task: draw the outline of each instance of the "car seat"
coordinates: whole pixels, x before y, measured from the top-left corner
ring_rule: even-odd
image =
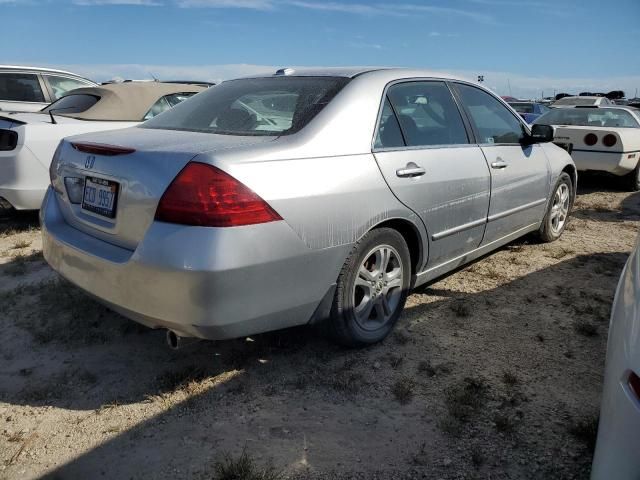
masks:
[[[238,130],[249,131],[254,129],[257,124],[257,116],[243,109],[233,108],[227,108],[217,117],[216,124],[217,128],[224,130]]]

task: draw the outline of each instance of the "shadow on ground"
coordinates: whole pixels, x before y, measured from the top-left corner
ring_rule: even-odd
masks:
[[[486,472],[507,472],[490,478],[584,478],[589,470],[590,454],[572,438],[567,426],[576,415],[597,410],[609,309],[618,276],[627,256],[624,252],[578,256],[476,294],[454,294],[436,284],[416,291],[401,319],[398,332],[382,344],[358,351],[340,349],[319,338],[314,330],[301,328],[227,342],[203,342],[174,353],[164,346],[162,333],[143,330],[75,292],[60,304],[64,314],[50,312],[56,319],[43,339],[33,332],[38,310],[29,311],[26,318],[5,317],[4,321],[16,322],[16,337],[0,339],[4,363],[0,377],[2,402],[86,411],[74,429],[92,429],[106,411],[130,415],[128,405],[148,403],[147,412],[88,452],[54,470],[47,478],[65,479],[86,478],[211,478],[211,464],[224,451],[238,452],[245,447],[259,459],[273,458],[277,464],[298,472],[338,470],[358,471],[361,465],[379,465],[382,471],[416,471],[454,479],[459,472],[477,472],[478,478],[486,478]],[[448,388],[469,378],[481,383],[485,403],[469,417],[457,416],[447,403]],[[38,304],[49,294],[35,288],[11,300],[10,313],[22,301]],[[413,379],[408,402],[401,401],[394,389],[407,378]],[[40,287],[53,289],[58,300],[74,288],[65,283]],[[508,434],[497,429],[498,414],[514,421]],[[69,335],[86,323],[96,329],[91,337]],[[595,378],[583,383],[579,396],[565,378]],[[502,380],[506,371],[517,377],[517,393]],[[455,460],[455,470],[442,459],[442,451]],[[21,354],[29,344],[33,355]],[[437,299],[421,303],[423,296]]]
[[[572,216],[578,219],[585,220],[592,220],[608,222],[613,222],[636,221],[640,220],[640,192],[638,192],[625,196],[618,208],[612,209],[610,203],[604,199],[599,201],[589,202],[585,205],[583,205],[582,197],[587,197],[593,194],[603,192],[605,196],[608,194],[614,194],[628,191],[628,187],[624,183],[624,179],[611,175],[594,172],[587,172],[579,174],[578,187],[576,203],[572,212]]]
[[[39,227],[38,211],[27,211],[25,212],[14,212],[7,214],[0,213],[0,237],[11,234],[18,233],[34,229]]]

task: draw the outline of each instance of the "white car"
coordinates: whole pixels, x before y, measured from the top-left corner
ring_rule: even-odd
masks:
[[[62,138],[83,133],[118,129],[133,126],[162,112],[206,88],[198,85],[153,82],[138,83],[132,82],[77,89],[65,95],[38,113],[20,113],[0,112],[0,210],[39,210],[49,183],[49,167],[56,148]]]
[[[640,171],[639,167],[640,153],[640,110],[631,107],[615,106],[605,107],[577,107],[553,109],[535,120],[534,124],[550,125],[555,127],[554,143],[566,149],[571,155],[579,171],[591,170],[608,172],[617,176],[626,176],[628,188],[633,191],[640,190]]]
[[[35,67],[15,66],[0,65],[0,111],[10,111],[37,112],[69,91],[77,88],[97,86],[95,82],[70,72],[59,70]]]
[[[591,106],[603,106],[614,105],[609,99],[605,97],[593,96],[571,96],[562,98],[554,102],[552,106],[555,107]]]
[[[636,246],[625,266],[619,282],[613,304],[609,332],[602,402],[597,440],[591,477],[592,480],[638,480],[640,476],[640,235]]]

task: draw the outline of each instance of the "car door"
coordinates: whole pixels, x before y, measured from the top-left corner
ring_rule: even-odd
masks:
[[[489,206],[490,190],[490,173],[480,147],[470,142],[468,129],[447,84],[441,81],[404,81],[389,86],[385,94],[373,151],[379,166],[389,186],[397,198],[418,215],[425,225],[429,235],[428,268],[433,268],[477,248],[482,240]]]
[[[478,144],[482,151],[490,168],[491,176],[491,198],[487,225],[483,244],[488,244],[512,233],[540,223],[544,215],[550,187],[550,170],[547,157],[539,144],[525,145],[521,142],[528,129],[517,116],[495,97],[486,91],[475,86],[461,83],[454,83],[455,89],[472,125]]]

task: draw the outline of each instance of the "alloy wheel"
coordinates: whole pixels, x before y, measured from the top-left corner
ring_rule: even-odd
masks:
[[[570,202],[570,197],[569,186],[565,183],[561,183],[556,190],[553,199],[552,207],[550,213],[551,229],[555,234],[559,234],[562,230],[565,224],[569,212]]]
[[[403,268],[400,256],[394,248],[388,245],[379,245],[369,252],[359,267],[353,288],[353,302],[355,318],[360,327],[366,330],[374,330],[379,328],[390,320],[396,311],[402,298],[403,282]]]

